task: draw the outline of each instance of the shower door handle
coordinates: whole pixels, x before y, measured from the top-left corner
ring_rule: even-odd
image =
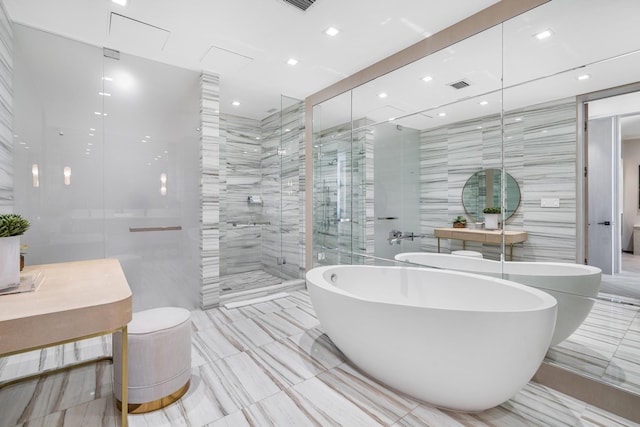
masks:
[[[596,224],[601,225],[610,226],[611,224],[611,222],[609,221],[602,221],[604,222],[599,222]]]

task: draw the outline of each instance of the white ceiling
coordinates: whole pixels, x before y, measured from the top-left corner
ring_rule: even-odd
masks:
[[[15,22],[91,44],[194,70],[208,70],[221,75],[221,111],[261,120],[272,108],[280,109],[280,94],[301,99],[370,65],[497,2],[497,0],[448,0],[445,8],[441,0],[317,0],[305,13],[281,0],[237,0],[233,1],[209,0],[130,0],[125,8],[107,0],[2,0],[10,17]],[[343,31],[332,39],[322,33],[330,25]],[[294,68],[285,63],[292,56],[300,62]],[[230,105],[235,99],[242,104],[238,107]]]

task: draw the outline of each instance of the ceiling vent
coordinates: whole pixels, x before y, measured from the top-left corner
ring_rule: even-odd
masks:
[[[470,86],[470,83],[464,80],[462,80],[448,84],[449,86],[454,88],[457,89],[461,89]]]
[[[303,11],[305,11],[311,6],[312,6],[315,1],[316,0],[283,0],[287,3]]]

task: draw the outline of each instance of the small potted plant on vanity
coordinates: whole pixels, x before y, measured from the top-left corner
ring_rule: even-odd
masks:
[[[19,284],[20,280],[20,237],[28,229],[30,225],[29,221],[16,214],[0,214],[0,289]]]
[[[465,217],[461,216],[457,216],[453,221],[453,227],[456,228],[465,228],[466,226],[467,220]]]
[[[499,224],[501,211],[501,207],[487,207],[483,209],[485,221],[485,229],[494,230],[499,229]]]

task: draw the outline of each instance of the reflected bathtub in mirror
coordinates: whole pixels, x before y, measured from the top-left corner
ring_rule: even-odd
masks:
[[[413,267],[335,265],[310,269],[306,276],[309,294],[322,328],[337,347],[357,366],[366,373],[391,387],[442,408],[466,412],[477,412],[499,405],[513,396],[530,380],[543,360],[552,336],[556,318],[556,300],[548,294],[537,289],[500,279],[457,272]]]
[[[515,282],[534,287],[549,293],[558,301],[558,313],[556,326],[551,346],[558,344],[570,336],[583,322],[589,314],[593,306],[595,298],[599,292],[601,280],[601,272],[599,268],[581,264],[540,262],[504,262],[504,276],[500,262],[486,259],[464,257],[448,254],[441,254],[422,252],[402,253],[395,256],[395,260],[434,268],[452,270],[498,277]]]

